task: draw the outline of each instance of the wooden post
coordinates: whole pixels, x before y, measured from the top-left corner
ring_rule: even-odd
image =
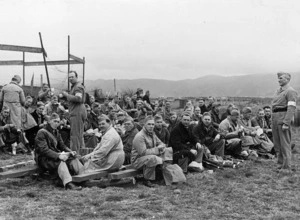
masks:
[[[40,31],[39,34],[41,45],[42,50],[43,54],[43,57],[45,68],[47,78],[47,82],[50,88],[51,88],[49,77],[48,72],[47,66],[46,57],[47,56],[43,46],[42,37]]]
[[[83,84],[84,86],[85,78],[85,57],[83,57]]]
[[[42,88],[43,84],[43,75],[41,73],[40,78],[40,83],[42,84],[40,84]]]
[[[68,92],[70,88],[69,76],[70,68],[70,37],[68,34]]]
[[[23,52],[23,86],[25,86],[25,52]]]

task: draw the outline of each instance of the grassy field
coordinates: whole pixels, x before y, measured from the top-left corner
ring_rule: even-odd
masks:
[[[293,156],[293,162],[297,171],[291,174],[280,174],[275,171],[277,161],[260,159],[255,161],[246,161],[243,167],[236,169],[228,169],[217,171],[213,173],[189,174],[187,178],[187,184],[178,185],[181,194],[176,194],[171,187],[161,186],[154,188],[148,188],[140,184],[121,187],[114,187],[100,188],[95,186],[85,188],[81,191],[66,191],[62,188],[57,187],[49,180],[35,180],[30,177],[2,180],[0,182],[0,219],[272,219],[276,220],[287,219],[300,219],[300,139],[298,136]],[[26,159],[30,159],[30,156],[19,156],[14,159],[1,157],[0,165],[7,164]]]

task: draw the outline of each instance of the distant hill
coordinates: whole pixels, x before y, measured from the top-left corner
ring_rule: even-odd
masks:
[[[116,80],[117,84],[117,90],[121,91],[125,89],[130,89],[135,90],[143,87],[144,91],[149,90],[152,97],[164,96],[165,97],[187,97],[210,96],[208,95],[217,96],[232,96],[236,97],[240,96],[245,97],[245,96],[254,97],[272,97],[275,91],[278,87],[277,76],[274,74],[256,74],[254,75],[230,76],[221,76],[211,75],[202,77],[195,79],[178,80],[178,81],[154,79],[140,79],[128,80],[124,79]],[[88,91],[98,88],[105,92],[108,91],[113,91],[113,80],[107,80],[100,79],[96,80],[86,80],[85,84]],[[291,84],[300,94],[300,74],[293,74]]]

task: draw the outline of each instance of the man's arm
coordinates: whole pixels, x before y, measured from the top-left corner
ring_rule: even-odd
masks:
[[[52,150],[48,147],[47,138],[48,138],[46,134],[41,130],[40,130],[37,135],[35,139],[37,153],[41,156],[43,156],[54,159],[58,159],[59,157],[59,153]]]
[[[149,149],[147,149],[145,141],[143,136],[142,135],[138,135],[134,138],[133,143],[133,149],[134,147],[137,151],[139,156],[152,155],[159,155],[159,149],[160,148],[156,147]]]
[[[23,89],[21,89],[20,94],[20,102],[23,107],[25,103],[25,97]]]
[[[170,136],[170,144],[172,147],[174,151],[175,152],[183,150],[190,150],[190,147],[187,145],[181,142],[181,136],[179,130],[175,128],[171,133]]]
[[[67,100],[71,102],[79,103],[83,103],[84,97],[83,98],[84,94],[84,88],[81,86],[76,86],[76,87],[74,91],[75,95],[67,94],[66,95]]]
[[[295,90],[291,90],[287,92],[287,97],[286,97],[288,102],[287,107],[287,112],[283,121],[283,124],[290,126],[292,119],[293,119],[296,108],[297,92]]]

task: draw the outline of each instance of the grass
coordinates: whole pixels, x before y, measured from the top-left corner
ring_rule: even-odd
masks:
[[[297,136],[297,144],[293,156],[296,172],[289,174],[280,174],[275,171],[277,161],[260,159],[256,161],[247,161],[240,169],[232,169],[218,170],[212,174],[205,173],[188,175],[186,184],[179,185],[180,194],[175,194],[172,188],[165,186],[159,186],[155,188],[148,188],[139,184],[135,186],[129,185],[125,187],[109,187],[105,188],[93,187],[85,188],[81,191],[66,191],[62,188],[57,187],[49,180],[35,180],[30,177],[2,180],[0,182],[0,219],[255,219],[279,220],[284,219],[300,219],[300,138]],[[1,164],[6,163],[2,159]],[[6,162],[10,163],[11,158]]]

